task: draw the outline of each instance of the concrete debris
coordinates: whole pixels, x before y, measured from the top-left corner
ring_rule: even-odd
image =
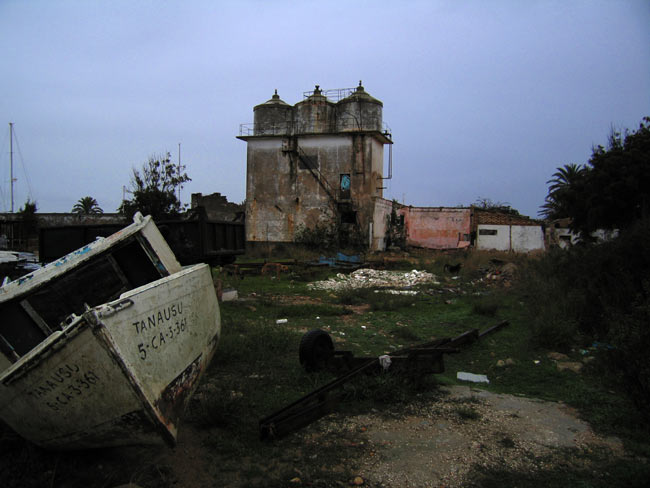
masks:
[[[569,359],[569,357],[565,354],[557,352],[549,352],[547,355],[548,358],[557,361],[565,361]]]
[[[336,277],[321,281],[308,284],[308,288],[323,290],[339,291],[347,289],[368,288],[407,288],[415,285],[427,283],[432,284],[438,284],[434,275],[425,271],[413,270],[409,272],[378,270],[363,268],[357,270],[350,274],[346,274],[338,273]]]
[[[491,267],[479,269],[480,273],[485,273],[485,280],[492,281],[496,281],[509,282],[515,278],[518,270],[517,266],[513,263],[504,263],[498,260],[491,260]],[[483,279],[482,278],[477,281],[482,283]]]
[[[579,373],[581,370],[583,366],[583,364],[578,362],[557,362],[557,369],[558,371],[562,371],[566,370],[571,371],[575,373]]]
[[[517,267],[514,263],[506,263],[501,269],[501,273],[504,277],[511,278],[515,277],[517,273],[518,268]]]
[[[233,301],[238,299],[238,291],[235,289],[227,289],[222,291],[221,300],[224,302],[229,301]]]
[[[414,290],[399,290],[389,289],[384,291],[382,291],[389,294],[400,295],[408,295],[412,296],[418,294],[418,292]],[[376,290],[377,293],[380,290]]]

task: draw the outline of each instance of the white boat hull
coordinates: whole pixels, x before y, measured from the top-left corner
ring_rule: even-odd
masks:
[[[213,354],[220,335],[220,314],[209,265],[196,265],[124,293],[116,300],[90,309],[61,331],[55,332],[0,374],[0,417],[22,436],[43,447],[65,449],[166,442],[174,445],[179,420],[190,397]]]

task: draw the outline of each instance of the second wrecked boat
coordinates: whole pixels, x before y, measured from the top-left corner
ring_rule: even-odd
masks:
[[[44,447],[69,449],[142,443],[175,442],[179,420],[190,397],[213,354],[220,336],[220,313],[209,266],[205,263],[182,269],[151,219],[136,215],[134,224],[107,238],[96,241],[38,270],[0,288],[0,418],[22,436]]]

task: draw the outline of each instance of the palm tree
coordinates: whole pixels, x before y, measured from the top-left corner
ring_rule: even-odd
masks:
[[[584,165],[573,163],[566,164],[562,167],[558,167],[556,172],[552,176],[554,177],[546,182],[551,185],[549,187],[549,193],[553,193],[556,191],[561,190],[573,184],[585,169]]]
[[[575,186],[584,175],[588,168],[584,165],[574,163],[570,163],[558,168],[551,179],[546,182],[549,186],[549,190],[547,195],[539,213],[542,217],[553,219],[565,217],[567,200],[570,196],[571,190],[575,190]]]
[[[94,198],[89,196],[86,196],[79,199],[77,203],[72,207],[72,213],[79,214],[87,215],[94,214],[103,214],[103,208],[99,207],[98,203]]]

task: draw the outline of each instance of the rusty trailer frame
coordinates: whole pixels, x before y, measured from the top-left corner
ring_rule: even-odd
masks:
[[[508,325],[508,321],[503,321],[481,332],[477,329],[471,329],[453,338],[444,338],[395,351],[389,354],[374,358],[356,357],[349,351],[335,351],[326,347],[314,348],[314,358],[301,358],[301,362],[309,371],[327,369],[339,375],[337,378],[279,410],[259,420],[260,439],[265,440],[277,439],[306,426],[333,411],[340,400],[341,394],[330,394],[349,381],[362,374],[379,374],[384,371],[394,374],[401,374],[413,377],[444,372],[443,354],[460,353],[460,347],[473,343],[483,337]],[[311,335],[320,339],[321,344],[326,343],[329,336],[326,332],[317,329],[304,335],[303,342]]]

